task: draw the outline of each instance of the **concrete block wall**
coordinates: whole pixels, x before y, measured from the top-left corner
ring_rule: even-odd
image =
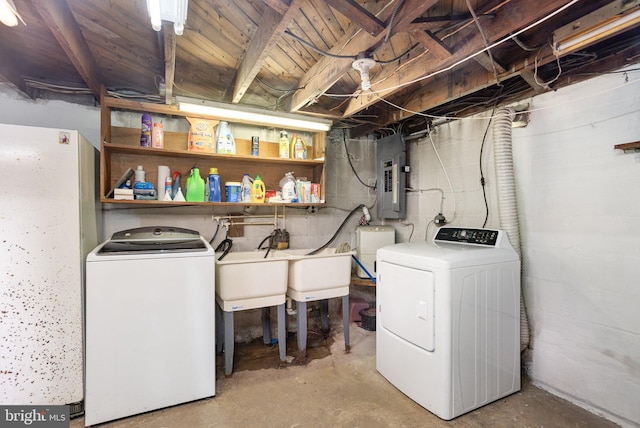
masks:
[[[532,113],[527,128],[513,129],[514,155],[523,248],[523,286],[531,323],[532,341],[526,364],[530,375],[537,384],[626,426],[637,426],[640,422],[640,409],[637,404],[640,393],[640,326],[638,281],[640,252],[640,155],[613,149],[615,144],[640,141],[640,71],[605,75],[534,98],[531,102]]]
[[[640,326],[638,281],[640,253],[640,230],[637,226],[640,214],[640,153],[624,153],[613,148],[615,144],[640,141],[640,72],[631,67],[627,71],[603,76],[528,100],[532,110],[527,128],[513,128],[513,148],[523,252],[523,290],[531,327],[531,349],[525,353],[525,369],[537,385],[625,426],[640,425],[640,412],[636,398],[640,396]],[[433,142],[449,176],[455,199],[455,219],[452,194],[431,142],[428,138],[407,142],[410,172],[407,184],[414,189],[441,188],[445,195],[443,214],[456,225],[481,227],[485,215],[478,166],[481,145],[490,111],[470,118],[438,126],[432,134]],[[407,220],[390,222],[396,227],[398,240],[406,243],[409,232],[401,224],[415,224],[412,241],[424,239],[427,225],[439,211],[440,192],[407,193]],[[489,128],[482,157],[489,208],[487,227],[500,228],[493,157],[493,131]],[[429,240],[435,232],[435,226],[429,225]]]

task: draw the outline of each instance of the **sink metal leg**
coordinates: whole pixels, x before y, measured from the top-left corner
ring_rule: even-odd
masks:
[[[297,301],[297,316],[296,320],[297,326],[297,335],[298,355],[296,361],[301,363],[306,360],[307,327],[307,303],[302,301]]]
[[[224,333],[225,355],[225,375],[228,376],[232,374],[233,368],[234,342],[234,312],[224,312]]]
[[[272,341],[270,321],[270,307],[262,307],[262,316],[263,338],[263,343],[266,345],[270,345]]]
[[[349,295],[347,295],[342,297],[342,306],[343,328],[345,344],[345,351],[346,353],[350,352],[350,348],[349,325]]]
[[[328,299],[323,299],[325,300],[320,300],[319,304],[320,312],[321,326],[321,330],[325,338],[328,334],[330,330],[329,313],[329,303]]]
[[[277,306],[277,314],[278,338],[280,358],[282,362],[286,362],[286,324],[285,307],[284,303]]]
[[[222,309],[216,301],[215,308],[215,324],[216,346],[216,350],[218,353],[222,352],[224,340],[224,324],[223,320]]]

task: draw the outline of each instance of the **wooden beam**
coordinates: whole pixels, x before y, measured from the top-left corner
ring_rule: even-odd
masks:
[[[260,21],[260,24],[249,45],[242,61],[236,75],[232,103],[238,103],[239,102],[269,56],[272,49],[276,46],[282,35],[299,10],[303,0],[292,0],[290,5],[284,14],[282,15],[271,9],[266,9]]]
[[[546,90],[546,88],[540,84],[538,82],[534,72],[530,70],[525,70],[520,73],[521,76],[529,85],[536,93],[540,93]]]
[[[486,51],[474,56],[473,60],[479,64],[484,68],[489,71],[493,72],[495,65],[495,70],[499,73],[504,73],[506,70],[501,64],[496,61],[494,57],[490,56],[488,52]]]
[[[165,103],[168,105],[173,104],[173,92],[172,92],[175,79],[176,44],[176,36],[173,28],[173,24],[166,21],[162,25],[163,36],[164,40],[164,52],[165,74],[164,78],[165,86]]]
[[[385,97],[397,92],[409,83],[454,66],[458,62],[463,61],[484,48],[484,42],[480,33],[477,32],[462,40],[459,46],[453,46],[454,55],[447,59],[435,59],[427,55],[420,58],[400,72],[396,68],[386,67],[377,77],[378,82],[372,82],[372,89],[376,94],[363,93],[351,100],[342,117],[349,117],[379,101],[379,97]],[[484,29],[486,35],[489,40],[498,40],[512,32],[525,26],[545,16],[567,3],[570,0],[540,0],[534,3],[526,0],[512,0],[496,11],[496,16]]]
[[[289,7],[290,1],[286,0],[263,0],[263,4],[264,3],[273,10],[281,15],[284,15]]]
[[[326,3],[349,19],[357,26],[361,28],[371,35],[375,36],[381,33],[385,28],[385,24],[374,15],[353,0],[326,0]]]
[[[419,30],[415,30],[410,32],[411,36],[419,43],[432,53],[439,59],[443,60],[448,58],[452,56],[452,53],[446,45],[436,36],[430,31]]]
[[[83,35],[66,1],[67,0],[32,0],[33,4],[56,39],[96,99],[100,99],[100,89],[103,83],[97,64]]]
[[[450,73],[437,76],[412,93],[407,99],[403,100],[402,105],[405,110],[387,110],[378,114],[376,122],[380,124],[380,127],[406,119],[413,116],[415,112],[421,112],[447,103],[494,85],[496,83],[494,74],[478,64],[472,64],[463,69],[457,69]],[[369,132],[372,126],[368,126]],[[354,135],[359,131],[355,130]]]
[[[292,96],[289,111],[297,111],[313,101],[325,92],[346,73],[351,70],[352,60],[344,59],[339,59],[323,56],[303,77],[298,84],[299,90]],[[385,35],[383,32],[375,37],[364,31],[355,30],[347,33],[330,49],[329,53],[343,55],[355,55],[368,50],[382,42]],[[425,11],[438,2],[438,0],[406,0],[395,20],[393,32],[399,32]],[[370,11],[374,13],[379,13],[379,19],[386,21],[391,16],[393,8],[382,9],[382,2],[373,3],[381,9]]]

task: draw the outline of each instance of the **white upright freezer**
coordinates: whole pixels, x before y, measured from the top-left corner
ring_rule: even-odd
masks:
[[[83,294],[85,257],[97,244],[100,221],[96,198],[98,151],[76,131],[0,124],[0,403],[7,405],[51,405],[72,404],[71,414],[82,410],[83,392]]]

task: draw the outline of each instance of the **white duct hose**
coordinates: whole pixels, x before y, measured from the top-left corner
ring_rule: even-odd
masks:
[[[512,150],[512,123],[515,117],[515,111],[510,108],[503,108],[496,111],[494,115],[493,133],[494,141],[494,154],[500,222],[500,228],[507,233],[510,242],[521,258],[521,251],[519,225],[516,196],[515,178],[514,174]],[[530,336],[527,315],[521,287],[520,308],[520,346],[522,352],[528,347]]]

